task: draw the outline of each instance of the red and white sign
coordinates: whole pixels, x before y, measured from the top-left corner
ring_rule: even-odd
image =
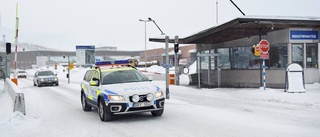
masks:
[[[269,42],[267,40],[263,39],[259,42],[260,50],[262,53],[268,53],[269,49],[270,49]]]
[[[268,51],[270,50],[270,46],[268,41],[264,39],[263,39],[259,42],[260,50],[261,54],[260,52],[260,58],[263,59],[269,59],[269,55]]]

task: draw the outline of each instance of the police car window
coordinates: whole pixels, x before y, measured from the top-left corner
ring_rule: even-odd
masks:
[[[98,72],[96,71],[92,72],[94,73],[92,78],[100,78],[98,76]]]
[[[87,81],[87,76],[88,78],[89,71],[87,71],[84,76],[83,80]]]
[[[94,71],[93,70],[89,70],[89,72],[88,70],[85,76],[85,80],[87,81],[90,81],[92,74]]]

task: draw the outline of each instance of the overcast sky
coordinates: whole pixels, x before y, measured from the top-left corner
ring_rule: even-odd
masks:
[[[11,31],[10,32],[2,31],[10,34],[4,34],[12,37],[7,37],[7,41],[14,42],[13,36],[15,27],[16,3],[20,4],[18,14],[20,20],[19,27],[19,42],[24,42],[41,45],[50,48],[62,50],[74,51],[76,45],[82,45],[109,46],[116,47],[120,50],[128,50],[133,51],[145,49],[145,31],[144,22],[140,22],[139,19],[146,19],[150,17],[158,24],[162,31],[172,38],[177,34],[180,38],[185,37],[216,25],[216,0],[0,0],[1,27]],[[247,16],[251,15],[264,16],[307,16],[320,17],[320,0],[233,0]],[[242,16],[242,15],[232,4],[229,0],[218,0],[218,23],[220,24]],[[150,37],[162,37],[160,32],[151,21],[147,25],[147,39]],[[147,49],[164,48],[164,43],[147,42]]]

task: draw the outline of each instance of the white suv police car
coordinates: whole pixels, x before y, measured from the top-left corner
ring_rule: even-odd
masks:
[[[161,116],[164,111],[164,101],[165,103],[164,92],[160,88],[152,84],[150,80],[143,74],[138,70],[136,68],[129,65],[127,60],[122,60],[111,62],[110,61],[98,62],[96,63],[96,67],[89,69],[84,76],[83,80],[81,84],[81,99],[82,107],[84,111],[88,111],[92,110],[92,107],[97,107],[100,118],[103,121],[111,121],[113,116],[119,114],[123,114],[141,112],[151,112],[153,116]]]

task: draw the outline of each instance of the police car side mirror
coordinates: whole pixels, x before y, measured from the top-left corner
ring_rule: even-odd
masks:
[[[90,81],[90,86],[98,86],[99,84],[99,79],[95,77]]]
[[[89,82],[90,84],[90,86],[98,86],[98,81],[93,81],[93,80]]]

